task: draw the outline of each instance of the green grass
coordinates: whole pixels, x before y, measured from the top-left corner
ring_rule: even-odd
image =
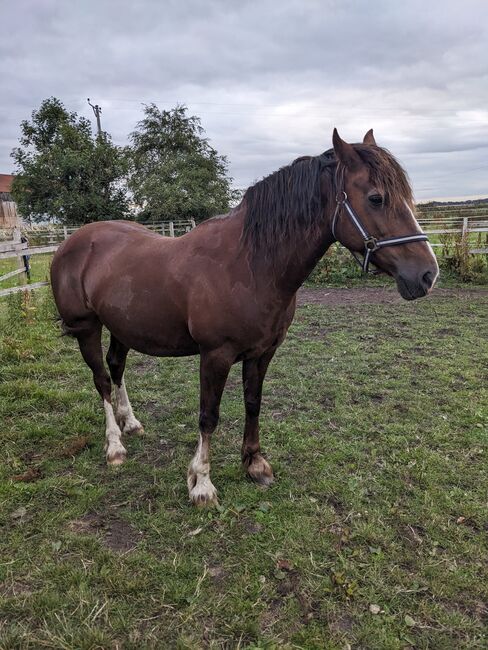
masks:
[[[33,255],[30,260],[31,270],[31,282],[38,282],[48,280],[50,262],[52,258],[52,254],[42,254],[40,255]],[[18,261],[17,257],[0,260],[0,276],[18,268]],[[0,282],[0,291],[7,288],[14,287],[20,284],[25,277],[24,275],[19,275]]]
[[[118,471],[105,466],[103,448],[103,411],[74,341],[58,336],[48,291],[35,291],[27,305],[19,295],[4,299],[0,318],[0,416],[2,440],[0,462],[0,648],[305,648],[438,649],[486,648],[488,589],[487,515],[488,351],[487,295],[437,296],[410,304],[301,307],[287,339],[270,368],[265,386],[262,420],[262,443],[278,479],[266,492],[244,479],[238,458],[244,419],[238,366],[233,368],[223,400],[221,424],[212,441],[212,479],[220,494],[220,509],[198,511],[188,503],[184,474],[197,440],[198,359],[154,359],[130,353],[127,382],[135,413],[145,423],[146,435],[127,439],[128,461]],[[11,479],[30,468],[39,474],[30,483]]]

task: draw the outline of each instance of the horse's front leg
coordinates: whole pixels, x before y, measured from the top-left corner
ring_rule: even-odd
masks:
[[[217,492],[210,479],[210,462],[209,457],[211,435],[218,425],[220,403],[223,391],[234,356],[228,351],[223,348],[209,352],[201,352],[200,371],[200,416],[199,421],[200,435],[197,449],[188,469],[187,481],[190,500],[196,505],[210,505],[218,503]]]
[[[246,415],[245,428],[241,455],[243,465],[249,477],[256,482],[262,485],[269,485],[274,481],[273,471],[270,465],[261,454],[259,438],[259,418],[262,394],[262,387],[268,366],[276,350],[272,349],[259,358],[244,361],[242,374]]]

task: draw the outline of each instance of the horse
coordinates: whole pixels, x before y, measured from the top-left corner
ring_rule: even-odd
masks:
[[[240,204],[225,215],[210,218],[179,238],[167,238],[131,221],[96,222],[81,227],[58,247],[51,265],[51,286],[65,333],[77,338],[82,357],[93,373],[94,383],[103,401],[106,420],[106,460],[109,465],[119,465],[127,458],[121,435],[144,430],[131,407],[124,379],[125,362],[130,349],[158,357],[200,355],[200,404],[198,445],[187,472],[189,499],[195,505],[217,504],[217,492],[210,478],[210,441],[218,423],[221,398],[231,366],[242,361],[245,422],[241,456],[245,472],[255,482],[267,487],[274,481],[273,469],[260,448],[259,421],[263,382],[270,362],[285,337],[294,316],[297,291],[335,240],[351,251],[367,273],[370,263],[395,279],[400,296],[410,301],[430,293],[439,274],[436,258],[415,217],[412,193],[406,173],[391,153],[377,145],[371,129],[361,143],[349,144],[333,129],[332,148],[319,156],[303,156],[248,188]],[[104,366],[101,339],[103,325],[110,331],[110,343],[106,358],[109,374]],[[112,404],[112,381],[116,400]]]

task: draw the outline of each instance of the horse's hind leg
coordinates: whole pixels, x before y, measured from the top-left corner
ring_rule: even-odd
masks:
[[[101,335],[102,325],[97,319],[87,323],[86,327],[79,327],[76,335],[83,358],[92,371],[95,385],[103,401],[106,418],[106,442],[105,447],[107,462],[113,465],[121,464],[125,460],[126,451],[121,442],[121,431],[115,419],[111,401],[111,381],[103,362],[103,355],[101,343]]]
[[[272,468],[261,454],[259,435],[259,418],[262,394],[262,387],[267,368],[276,350],[273,349],[258,359],[244,360],[242,373],[246,416],[244,436],[241,454],[244,468],[252,480],[262,485],[270,485],[274,480]]]
[[[106,358],[112,380],[115,386],[115,395],[116,399],[115,408],[115,416],[120,427],[125,435],[137,432],[143,432],[143,427],[134,415],[128,396],[124,379],[124,375],[126,360],[129,349],[124,345],[111,333],[110,345]]]

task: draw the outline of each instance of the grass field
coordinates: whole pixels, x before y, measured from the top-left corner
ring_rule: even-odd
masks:
[[[197,440],[197,359],[154,359],[131,353],[126,378],[136,415],[145,423],[146,434],[126,440],[128,463],[115,470],[104,465],[103,411],[74,341],[59,337],[48,290],[35,291],[26,305],[18,295],[0,301],[0,417],[2,438],[0,464],[0,648],[130,649],[151,648],[293,648],[450,649],[487,647],[488,585],[487,447],[488,429],[488,293],[442,294],[415,303],[301,307],[287,339],[270,368],[264,394],[261,438],[278,480],[266,492],[243,478],[238,455],[244,422],[239,367],[233,368],[222,404],[221,424],[213,439],[212,478],[221,498],[218,510],[197,510],[188,503],[184,474]]]
[[[32,256],[30,261],[31,265],[31,282],[37,282],[44,281],[48,278],[50,263],[52,258],[52,254],[42,254],[38,255]],[[0,260],[0,275],[14,270],[18,268],[18,259],[15,257]],[[18,286],[25,277],[24,274],[20,276],[16,276],[0,282],[0,290],[6,289],[12,287]]]

